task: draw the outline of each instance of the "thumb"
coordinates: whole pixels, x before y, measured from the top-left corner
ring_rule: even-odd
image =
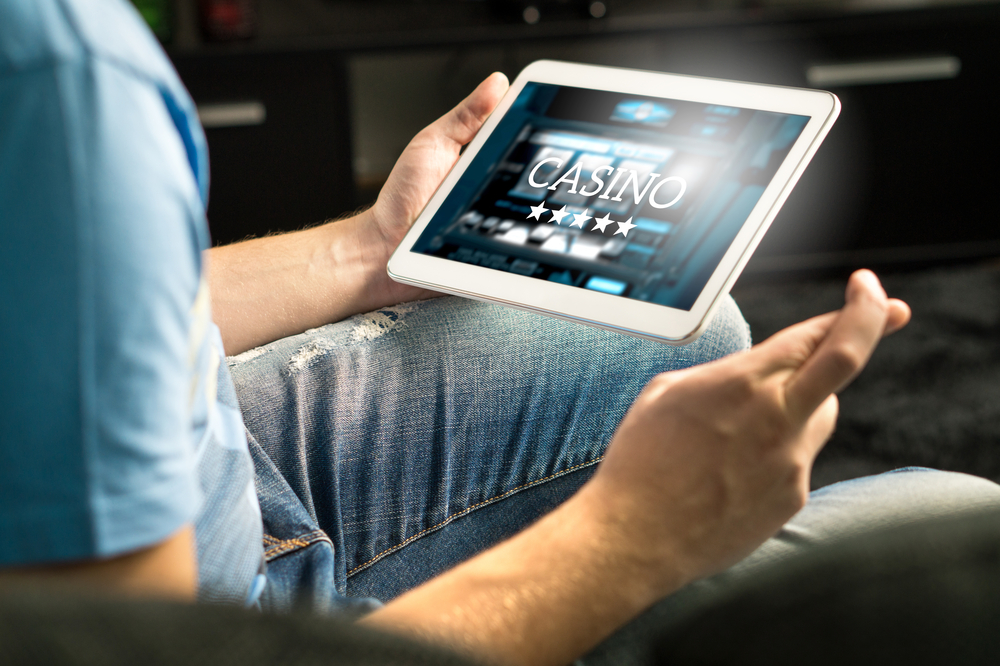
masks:
[[[466,98],[454,108],[431,125],[430,129],[443,137],[461,146],[470,142],[487,118],[493,111],[510,86],[506,77],[502,72],[495,72],[488,77]]]

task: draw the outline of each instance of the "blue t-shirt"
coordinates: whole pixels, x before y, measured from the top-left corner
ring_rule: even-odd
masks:
[[[205,213],[208,180],[205,141],[192,103],[165,55],[133,8],[122,0],[0,0],[0,567],[114,556],[155,544],[189,523],[195,523],[202,599],[244,602],[260,566],[262,529],[245,434],[217,328],[213,325],[201,254],[209,245]]]

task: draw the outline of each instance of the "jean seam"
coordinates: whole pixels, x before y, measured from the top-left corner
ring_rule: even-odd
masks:
[[[263,542],[265,550],[265,559],[269,562],[277,558],[290,553],[307,547],[315,543],[324,541],[332,544],[331,540],[327,534],[321,530],[315,530],[294,538],[282,540],[267,534],[263,534]]]
[[[548,476],[525,483],[488,499],[481,501],[447,517],[442,521],[411,536],[399,543],[379,553],[369,560],[355,567],[346,573],[347,578],[374,564],[380,560],[428,534],[446,526],[455,520],[468,514],[477,509],[501,500],[516,493],[559,477],[580,469],[597,464],[602,460],[603,456],[595,458],[554,473]]]

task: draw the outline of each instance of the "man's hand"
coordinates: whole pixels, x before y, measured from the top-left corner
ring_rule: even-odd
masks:
[[[235,354],[272,341],[357,314],[402,302],[431,297],[434,293],[393,282],[386,273],[387,260],[456,161],[463,146],[471,140],[507,90],[507,81],[503,74],[494,73],[454,109],[419,133],[402,153],[373,207],[351,218],[292,233],[251,240],[211,250],[208,264],[215,322],[219,325],[227,354]]]
[[[776,532],[807,501],[812,461],[833,432],[838,409],[836,394],[861,371],[881,337],[906,325],[910,311],[903,302],[887,299],[875,275],[868,271],[858,271],[849,281],[844,309],[787,328],[746,353],[654,378],[640,395],[621,424],[588,491],[597,496],[606,518],[616,524],[622,538],[642,549],[652,576],[663,561],[670,561],[681,583],[697,579],[735,564]],[[678,580],[663,581],[668,587]]]
[[[506,92],[509,84],[504,74],[496,72],[483,81],[469,96],[447,114],[417,134],[410,142],[394,166],[373,207],[362,216],[368,218],[365,232],[369,242],[380,242],[373,247],[371,256],[381,270],[378,291],[384,294],[388,304],[429,298],[438,294],[392,281],[384,270],[391,255],[458,159],[463,146],[470,142]]]
[[[458,159],[462,147],[471,141],[508,89],[508,81],[502,73],[496,72],[483,81],[467,98],[448,113],[424,129],[412,139],[396,163],[371,210],[374,227],[383,237],[385,252],[391,254]]]
[[[694,580],[712,574],[743,558],[777,531],[806,502],[811,463],[832,432],[837,412],[836,394],[862,369],[881,337],[906,325],[910,309],[900,301],[888,299],[872,272],[861,271],[850,277],[845,308],[786,329],[749,351],[716,362],[658,376],[649,383],[625,417],[594,477],[574,497],[524,532],[393,601],[366,620],[369,624],[451,644],[490,662],[557,665],[569,663],[654,602]]]
[[[655,572],[659,562],[669,560],[674,568],[662,584],[669,586],[703,577],[737,562],[775,533],[807,500],[812,462],[833,431],[838,409],[836,395],[862,369],[881,337],[904,326],[910,317],[907,305],[887,298],[872,272],[859,271],[850,278],[845,308],[786,329],[746,353],[687,370],[660,375],[650,382],[624,419],[588,491],[605,518],[630,543],[641,544],[644,554],[635,564]]]

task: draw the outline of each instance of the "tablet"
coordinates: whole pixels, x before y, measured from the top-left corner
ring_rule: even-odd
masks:
[[[388,271],[393,280],[438,291],[511,306],[633,335],[681,345],[694,339],[704,330],[721,298],[726,295],[838,115],[840,100],[827,92],[541,60],[526,67],[453,168],[390,259]]]

